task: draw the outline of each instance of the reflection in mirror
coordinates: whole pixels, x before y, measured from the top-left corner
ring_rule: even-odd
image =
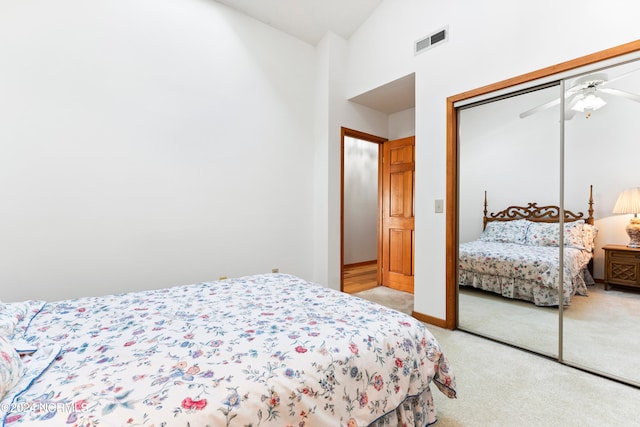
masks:
[[[559,205],[560,184],[560,116],[557,108],[541,111],[522,120],[520,113],[560,97],[560,88],[556,85],[459,109],[458,125],[459,161],[458,171],[459,199],[458,328],[553,357],[558,357],[559,321],[558,317],[559,247],[535,244],[525,245],[543,236],[528,236],[527,232],[530,222],[512,216],[511,210],[501,218],[514,221],[489,221],[484,229],[485,191],[487,216],[491,217],[512,206],[529,207],[530,202],[536,206]],[[583,202],[580,207],[586,206],[589,185],[583,185]],[[526,262],[524,255],[532,251],[536,258]],[[545,262],[538,261],[540,256],[546,257]]]
[[[571,206],[580,202],[585,182],[593,184],[594,192],[595,224],[598,231],[594,251],[594,274],[597,284],[588,287],[589,297],[577,299],[563,311],[563,353],[565,362],[584,367],[640,386],[640,366],[638,359],[640,348],[640,250],[628,248],[629,238],[625,229],[633,215],[613,213],[618,196],[626,189],[640,186],[639,160],[640,152],[640,62],[636,61],[592,72],[566,81],[568,111],[572,112],[565,122],[565,206]]]

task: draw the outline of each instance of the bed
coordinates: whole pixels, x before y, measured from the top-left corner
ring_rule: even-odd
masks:
[[[424,426],[437,421],[432,395],[433,385],[450,398],[456,398],[455,378],[438,342],[422,323],[404,313],[285,274],[268,274],[155,290],[53,302],[33,301],[0,304],[0,370],[4,396],[0,403],[0,416],[5,426],[288,426]]]
[[[488,214],[487,196],[485,191],[483,231],[479,239],[459,244],[458,285],[472,287],[499,294],[505,297],[532,302],[539,306],[557,306],[559,302],[560,265],[559,234],[560,207],[551,205],[541,206],[531,202],[526,206],[512,206],[500,211]],[[588,295],[588,285],[594,284],[592,273],[594,241],[596,234],[593,215],[592,187],[589,195],[588,218],[581,212],[564,211],[564,234],[562,302],[564,306],[569,306],[574,295]]]

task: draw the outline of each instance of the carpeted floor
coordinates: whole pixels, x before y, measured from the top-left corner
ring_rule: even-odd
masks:
[[[378,287],[356,293],[353,295],[369,300],[373,301],[402,312],[411,315],[413,308],[413,294],[395,290],[384,286],[378,286]]]
[[[434,427],[483,427],[487,426],[548,427],[573,427],[605,426],[628,427],[640,425],[640,389],[626,385],[563,365],[553,360],[457,330],[453,331],[427,325],[429,329],[438,340],[451,363],[457,379],[458,399],[452,400],[448,399],[434,388],[434,397],[439,419]],[[412,310],[414,296],[381,287],[356,295],[404,312]]]
[[[563,359],[571,363],[603,372],[616,377],[627,378],[640,384],[640,365],[637,360],[640,350],[640,295],[620,289],[604,290],[602,284],[589,287],[589,296],[574,296],[571,305],[563,310]],[[538,307],[531,303],[511,300],[493,294],[472,289],[462,289],[459,295],[459,324],[462,329],[488,336],[557,358],[558,354],[558,336],[559,324],[557,307]]]
[[[436,390],[433,394],[439,417],[435,427],[484,427],[488,426],[549,427],[601,427],[605,426],[628,427],[640,425],[640,390],[635,388],[566,366],[555,361],[463,332],[446,330],[430,325],[429,329],[438,340],[452,365],[456,376],[459,399],[450,400]]]

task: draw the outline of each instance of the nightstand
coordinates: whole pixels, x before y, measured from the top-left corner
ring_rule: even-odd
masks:
[[[619,285],[640,288],[640,249],[630,248],[623,245],[607,245],[602,248],[605,252],[605,270],[604,289],[607,290],[609,285]]]

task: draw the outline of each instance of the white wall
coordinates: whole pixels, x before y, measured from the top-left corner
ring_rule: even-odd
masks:
[[[640,38],[635,13],[624,13],[633,7],[628,1],[616,0],[603,7],[599,0],[573,0],[560,2],[549,0],[516,5],[506,0],[440,2],[432,0],[385,0],[349,41],[347,97],[355,96],[412,72],[416,73],[416,233],[415,311],[445,319],[445,215],[433,213],[433,199],[444,199],[446,191],[446,98],[458,93],[628,42]],[[413,42],[445,25],[449,25],[450,39],[446,43],[417,56],[413,55]],[[596,19],[599,25],[583,25]]]
[[[111,0],[107,2],[6,0],[0,1],[0,253],[0,300],[33,298],[54,299],[173,285],[269,271],[274,267],[306,277],[313,276],[313,173],[315,53],[313,47],[208,0]]]
[[[344,265],[377,260],[378,226],[378,160],[379,148],[378,144],[350,137],[345,137],[344,144],[344,242],[343,248]]]
[[[393,140],[400,139],[412,136],[415,136],[415,108],[411,108],[406,110],[395,113],[389,115],[389,140]]]
[[[348,47],[347,41],[332,33],[328,33],[316,48],[317,57],[316,106],[314,161],[315,168],[314,173],[314,259],[315,263],[314,280],[335,289],[340,289],[340,155],[340,137],[341,127],[353,129],[384,138],[388,137],[389,117],[384,113],[347,101],[346,86]]]

